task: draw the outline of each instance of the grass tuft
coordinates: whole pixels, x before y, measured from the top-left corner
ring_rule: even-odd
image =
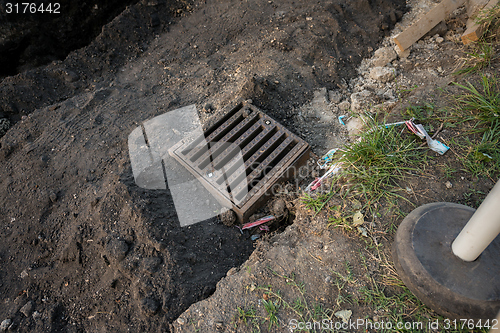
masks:
[[[465,52],[465,56],[464,61],[462,68],[453,73],[456,75],[469,74],[477,73],[482,70],[491,66],[491,62],[497,58],[494,45],[493,43],[489,43],[483,40],[477,43],[470,52]]]
[[[372,130],[365,131],[357,142],[347,147],[339,161],[345,166],[340,175],[346,178],[351,185],[350,190],[353,196],[360,196],[366,200],[365,206],[373,204],[382,198],[398,197],[403,198],[399,193],[400,189],[398,182],[407,175],[419,172],[425,167],[427,156],[424,149],[420,148],[415,135],[402,135],[400,126],[387,128],[372,119],[367,125]]]
[[[500,173],[500,84],[495,76],[488,77],[483,75],[481,79],[480,87],[477,88],[469,82],[463,85],[455,84],[466,92],[456,97],[459,112],[463,122],[471,122],[471,129],[469,135],[462,139],[455,141],[456,145],[463,150],[463,154],[459,157],[466,170],[470,172],[475,176],[485,175],[491,178],[495,178],[495,175]],[[475,138],[473,134],[477,134]]]

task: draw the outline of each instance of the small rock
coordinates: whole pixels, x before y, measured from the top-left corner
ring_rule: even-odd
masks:
[[[353,226],[358,226],[363,224],[364,222],[364,218],[363,214],[359,211],[358,211],[354,214],[353,219]]]
[[[408,58],[411,52],[409,48],[403,51],[402,52],[398,46],[394,46],[396,47],[394,48],[397,54],[400,58]]]
[[[142,260],[142,262],[144,270],[145,270],[150,273],[153,273],[157,271],[159,266],[161,263],[161,259],[157,257],[147,257]]]
[[[368,90],[363,90],[363,91],[351,94],[351,110],[355,112],[363,111],[363,109],[370,106],[371,105],[375,104],[374,94],[370,91]]]
[[[317,89],[312,93],[314,94],[313,97],[312,104],[321,105],[327,104],[329,95],[327,92],[327,89],[323,87],[324,88]]]
[[[441,43],[445,40],[444,39],[443,37],[436,37],[436,43],[440,44]]]
[[[46,155],[44,154],[40,156],[40,161],[44,163],[47,163],[49,161],[49,157]]]
[[[378,49],[374,54],[374,58],[372,61],[372,66],[377,67],[383,67],[397,58],[397,54],[393,48],[389,47],[385,47]]]
[[[0,120],[0,137],[2,137],[7,131],[10,127],[11,126],[10,122],[7,118],[3,118],[1,119]]]
[[[278,199],[274,201],[271,212],[277,217],[282,216],[285,214],[286,208],[286,204],[284,200],[282,199]]]
[[[32,301],[28,301],[20,310],[20,312],[24,314],[27,317],[31,316],[32,312],[33,314],[34,303]]]
[[[34,311],[32,315],[33,319],[35,319],[35,320],[40,318],[42,317],[41,313],[37,312],[39,311]]]
[[[453,186],[453,184],[449,181],[448,180],[445,184],[446,188],[451,189]]]
[[[436,35],[440,36],[444,36],[448,30],[448,29],[447,25],[445,21],[442,21],[439,23],[433,28],[428,32],[427,32],[425,36],[436,36]]]
[[[11,325],[12,321],[11,319],[6,319],[2,321],[0,325],[0,331],[6,331],[9,327]]]
[[[217,328],[218,330],[219,328],[219,330],[223,328],[223,322],[216,322],[215,324]]]
[[[384,67],[375,67],[370,70],[369,77],[374,80],[382,82],[387,82],[394,78],[395,74],[396,74],[394,69],[392,69]]]
[[[338,106],[341,111],[348,111],[351,107],[351,103],[350,103],[346,100],[342,102],[338,105]]]
[[[342,320],[344,323],[348,323],[351,317],[352,313],[352,311],[350,310],[340,310],[342,311],[338,311],[334,314],[337,318],[342,319]]]
[[[185,320],[184,318],[179,318],[178,317],[177,322],[179,325],[184,325],[186,321]]]
[[[329,97],[330,103],[339,104],[341,101],[343,96],[342,95],[338,90],[334,91],[329,91]]]
[[[114,238],[112,238],[107,244],[106,248],[110,258],[118,262],[124,259],[129,249],[129,247],[127,243],[122,239]]]
[[[70,70],[63,70],[62,73],[64,77],[64,79],[68,82],[74,82],[78,80],[80,78],[78,74]]]
[[[235,267],[233,267],[227,272],[227,276],[231,276],[235,274],[236,274],[237,270]]]
[[[57,200],[57,194],[53,192],[52,191],[49,195],[49,198],[52,203],[55,203]]]
[[[212,113],[214,109],[212,105],[213,104],[208,103],[206,104],[205,104],[202,111],[206,113]]]
[[[236,215],[234,211],[232,210],[227,210],[219,215],[219,218],[224,225],[229,226],[233,226],[236,221]]]
[[[155,314],[158,310],[160,306],[159,302],[157,300],[150,297],[146,297],[142,299],[141,304],[141,309],[144,314],[148,316],[151,316]]]
[[[359,134],[363,128],[364,127],[364,123],[363,122],[360,118],[356,117],[352,117],[348,122],[346,125],[348,131],[350,136],[355,136]]]
[[[326,282],[327,284],[332,282],[332,277],[330,276],[326,276],[325,280],[325,284]]]
[[[28,277],[29,274],[26,269],[22,271],[20,275],[20,278],[23,279],[27,277]]]

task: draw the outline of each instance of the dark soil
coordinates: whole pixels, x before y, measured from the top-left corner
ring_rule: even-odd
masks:
[[[215,110],[200,114],[203,123],[209,124],[220,117],[218,110],[238,97],[248,99],[297,133],[295,108],[310,100],[314,89],[324,87],[331,90],[344,87],[363,57],[367,56],[402,14],[405,2],[385,0],[327,1],[206,1],[193,3],[153,0],[132,5],[106,26],[90,45],[72,52],[64,59],[5,78],[0,83],[0,118],[7,117],[14,125],[0,141],[0,194],[3,199],[0,206],[0,300],[1,320],[11,318],[17,331],[132,331],[137,332],[170,331],[172,321],[193,303],[209,296],[229,269],[241,265],[253,251],[252,241],[235,227],[227,227],[215,219],[184,228],[179,227],[168,191],[141,189],[134,184],[127,148],[127,138],[130,132],[145,120],[181,106],[196,103],[199,110]],[[33,301],[33,312],[28,317],[18,309]]]
[[[101,27],[109,22],[124,10],[127,5],[135,4],[138,0],[130,0],[124,1],[110,0],[95,2],[75,2],[65,1],[59,2],[60,6],[56,6],[54,2],[46,1],[38,1],[36,8],[46,10],[51,3],[50,11],[56,10],[60,13],[34,11],[34,14],[20,1],[1,0],[0,5],[0,23],[0,34],[2,38],[0,42],[0,77],[17,74],[22,71],[38,66],[43,65],[55,60],[62,60],[72,51],[87,45],[101,32]],[[13,9],[8,11],[7,3],[11,4]]]

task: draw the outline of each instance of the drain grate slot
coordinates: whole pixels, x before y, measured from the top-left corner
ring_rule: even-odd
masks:
[[[215,141],[217,143],[210,145],[210,149],[207,149],[205,153],[198,159],[203,161],[199,165],[200,169],[205,169],[208,164],[216,159],[220,156],[226,154],[230,144],[231,143],[233,147],[239,146],[236,142],[241,139],[245,137],[241,135],[243,134],[253,125],[257,122],[259,118],[258,114],[254,113],[253,115],[246,118],[231,129],[228,126],[229,132],[220,139],[216,138]],[[217,170],[217,167],[214,168]],[[222,163],[218,163],[219,165]]]
[[[285,177],[285,173],[291,166],[300,167],[309,157],[309,145],[251,104],[245,103],[240,103],[234,107],[228,108],[225,116],[202,135],[190,141],[186,139],[178,143],[170,150],[170,154],[174,157],[192,173],[199,178],[203,185],[223,203],[232,202],[232,208],[242,222],[246,220],[248,216],[260,206],[273,185]]]

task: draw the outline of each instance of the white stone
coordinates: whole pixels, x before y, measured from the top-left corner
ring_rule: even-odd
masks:
[[[364,123],[361,118],[356,117],[352,117],[347,123],[346,126],[350,136],[355,136],[360,134],[364,126]]]
[[[370,70],[370,72],[369,77],[374,80],[382,82],[386,82],[391,80],[395,77],[396,73],[394,69],[383,67],[375,67]]]
[[[313,99],[312,103],[315,104],[320,104],[324,105],[327,104],[328,98],[328,96],[327,89],[323,87],[324,88],[316,89],[313,93]]]
[[[341,102],[342,98],[342,94],[337,90],[333,91],[329,91],[329,97],[330,103],[338,104]]]
[[[374,52],[374,56],[372,62],[372,66],[377,67],[383,67],[397,58],[397,54],[393,48],[389,47],[383,47]]]
[[[363,90],[363,91],[351,94],[351,110],[355,112],[361,111],[365,108],[375,103],[374,96],[374,95],[371,91],[367,90]]]
[[[408,58],[411,52],[409,48],[403,51],[402,52],[398,46],[395,46],[394,48],[397,54],[400,58]]]
[[[436,43],[440,44],[441,43],[445,40],[444,39],[443,37],[436,37]]]
[[[351,107],[351,103],[350,103],[346,100],[342,102],[338,105],[338,106],[341,111],[346,111],[350,109]]]
[[[0,331],[6,331],[9,327],[11,325],[12,321],[11,319],[6,319],[2,321],[0,325]]]

